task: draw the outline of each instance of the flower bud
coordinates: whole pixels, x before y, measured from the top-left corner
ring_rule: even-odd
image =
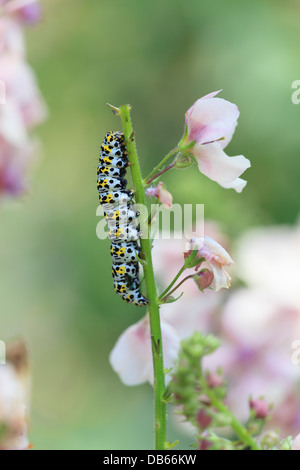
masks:
[[[212,417],[203,409],[200,409],[197,414],[196,419],[197,424],[200,428],[205,429],[210,425],[212,421]]]
[[[210,286],[214,278],[213,272],[207,269],[203,269],[194,276],[194,278],[193,278],[197,285],[200,290],[202,291]]]
[[[199,439],[198,446],[198,450],[208,450],[212,445],[212,444],[209,440],[205,439],[201,439],[200,441]]]
[[[269,410],[269,406],[267,402],[261,399],[250,399],[249,404],[251,410],[253,410],[255,418],[260,419],[265,419],[268,415]]]
[[[220,387],[224,385],[223,379],[222,376],[216,373],[209,372],[206,377],[207,382],[209,387],[212,388]]]

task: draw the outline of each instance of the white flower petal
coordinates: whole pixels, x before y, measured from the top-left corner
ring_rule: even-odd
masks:
[[[212,238],[206,235],[205,235],[202,243],[210,253],[209,259],[212,259],[224,265],[229,265],[233,263],[232,259],[226,250],[216,241]],[[207,253],[206,256],[208,255]]]
[[[203,174],[222,185],[226,184],[230,184],[236,180],[245,170],[251,166],[250,161],[242,155],[231,157],[227,156],[218,143],[214,143],[205,145],[196,144],[191,150],[197,160],[199,169]]]
[[[24,38],[23,34],[22,29],[19,23],[10,18],[4,16],[0,18],[0,53],[1,57],[4,53],[12,54],[17,56],[24,59],[25,51],[25,47]]]
[[[300,434],[298,434],[295,438],[292,443],[291,450],[298,450],[299,452],[300,448]]]
[[[231,284],[231,278],[227,272],[225,271],[224,267],[219,265],[219,264],[211,262],[210,264],[214,275],[214,279],[212,283],[212,287],[217,291],[218,291],[223,288],[229,288]]]
[[[281,225],[282,226],[263,227],[250,230],[242,237],[238,245],[237,257],[239,261],[238,271],[240,276],[246,283],[252,287],[262,288],[276,298],[279,302],[292,307],[299,308],[300,302],[300,292],[299,288],[300,282],[300,227]]]
[[[119,338],[112,351],[109,358],[111,366],[120,377],[125,385],[137,385],[146,382],[149,377],[149,365],[151,362],[151,346],[148,333],[148,321],[144,319],[126,329]]]
[[[30,129],[44,121],[47,116],[47,110],[43,99],[40,93],[35,75],[31,67],[24,61],[18,57],[11,54],[7,54],[2,57],[0,55],[0,78],[6,85],[6,104],[14,105],[17,109],[22,119],[26,129]]]
[[[110,362],[113,368],[118,374],[125,385],[137,385],[148,381],[153,385],[153,375],[152,352],[149,321],[147,315],[142,320],[126,329],[119,338],[110,355]],[[176,331],[172,326],[161,320],[162,339],[164,359],[164,367],[168,369],[172,367],[177,357],[180,344],[180,341]],[[170,377],[166,377],[167,382]]]
[[[2,139],[8,142],[12,145],[18,148],[21,148],[28,143],[28,139],[25,127],[20,113],[17,107],[11,102],[5,102],[7,103],[0,108],[0,135]]]
[[[241,193],[247,183],[244,179],[238,178],[237,179],[232,181],[228,183],[219,183],[223,188],[228,189],[235,189],[236,192]]]

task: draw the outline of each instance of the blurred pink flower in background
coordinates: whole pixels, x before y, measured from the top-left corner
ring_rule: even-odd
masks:
[[[236,254],[237,272],[249,288],[236,290],[229,298],[222,315],[222,336],[229,346],[231,357],[231,364],[222,358],[222,347],[219,353],[219,363],[229,375],[230,384],[229,400],[239,416],[245,417],[246,411],[243,402],[249,394],[256,396],[264,395],[268,401],[274,404],[270,426],[279,426],[282,436],[297,433],[300,427],[300,391],[299,387],[300,367],[292,363],[292,342],[300,338],[300,299],[299,292],[300,270],[300,235],[299,226],[274,226],[251,230],[242,237],[238,244]]]
[[[264,419],[268,416],[269,412],[269,406],[267,402],[265,400],[261,399],[250,399],[249,404],[251,410],[253,410],[255,417],[259,419]]]
[[[21,116],[15,104],[11,102],[7,102],[5,105],[1,105],[0,112],[0,142],[15,149],[22,149],[24,145],[28,144],[29,139]]]
[[[27,25],[31,25],[36,23],[41,20],[42,14],[42,8],[41,4],[39,0],[1,0],[1,3],[3,6],[4,13],[14,15],[16,19],[23,23]]]
[[[211,355],[204,358],[204,368],[214,373],[218,367],[222,368],[224,376],[228,381],[228,394],[226,401],[235,415],[242,420],[249,419],[249,397],[256,403],[263,396],[266,403],[274,405],[267,425],[270,429],[279,428],[281,436],[296,435],[300,428],[300,365],[294,365],[291,359],[293,351],[292,342],[300,339],[300,301],[299,296],[300,274],[300,234],[299,227],[283,227],[266,227],[249,231],[238,242],[234,258],[236,263],[234,275],[239,276],[246,283],[246,287],[217,292],[208,289],[201,294],[193,281],[187,281],[178,290],[178,295],[184,290],[184,296],[174,303],[161,305],[161,317],[172,333],[166,336],[164,347],[169,367],[174,359],[180,340],[192,335],[195,330],[216,334],[221,340],[221,347]],[[183,265],[182,253],[185,247],[185,239],[171,240],[156,239],[153,250],[153,258],[159,292],[165,288]],[[149,334],[144,327],[145,338],[140,341],[139,349],[132,352],[135,344],[130,335],[138,328],[137,324],[127,330],[123,335],[123,350],[119,349],[119,356],[113,368],[119,373],[118,360],[123,360],[123,371],[128,370],[120,378],[127,383],[126,375],[134,362],[133,357],[140,362],[139,369],[144,371],[135,378],[136,384],[150,379],[151,352]],[[212,230],[206,223],[208,235],[223,241],[216,225],[212,225]],[[127,348],[132,356],[126,367],[128,356]],[[169,342],[172,346],[169,355],[168,346]],[[144,360],[146,350],[148,360]]]
[[[113,368],[119,375],[124,384],[129,385],[137,385],[148,381],[153,385],[153,376],[152,353],[151,338],[148,314],[142,320],[126,329],[122,334],[115,345],[110,355],[110,362]],[[179,339],[175,330],[167,323],[163,321],[161,323],[162,339],[164,359],[164,364],[165,368],[171,368],[177,357],[179,348]]]
[[[44,121],[47,115],[45,104],[40,93],[33,70],[29,67],[27,63],[12,55],[8,54],[0,56],[0,80],[4,81],[6,85],[6,102],[9,104],[14,105],[22,120],[24,126],[27,130],[31,129]]]
[[[297,389],[296,385],[299,372],[291,361],[291,343],[297,315],[295,311],[284,309],[277,305],[272,298],[244,288],[236,291],[229,295],[221,314],[218,334],[222,341],[221,347],[213,354],[205,358],[204,366],[211,370],[222,367],[223,372],[229,383],[227,401],[230,407],[240,420],[246,420],[249,415],[248,400],[250,395],[256,399],[261,396],[265,396],[267,403],[273,403],[275,407],[271,426],[275,425],[275,414],[277,409],[281,407],[287,395],[297,397]],[[277,423],[284,434],[285,422]],[[296,422],[298,411],[294,409]]]
[[[234,257],[237,265],[235,273],[246,283],[247,287],[231,290],[226,297],[221,312],[215,319],[210,321],[209,328],[221,338],[223,344],[215,353],[205,358],[204,366],[212,371],[221,366],[225,376],[229,381],[227,403],[239,419],[246,420],[249,416],[248,400],[250,395],[255,399],[264,396],[266,401],[274,405],[268,425],[271,429],[279,426],[281,437],[299,432],[300,426],[300,390],[299,386],[300,366],[293,364],[291,359],[293,351],[292,346],[293,341],[300,339],[300,301],[299,297],[300,265],[300,232],[298,226],[292,227],[281,226],[279,227],[265,227],[249,231],[238,242]],[[197,301],[199,311],[207,293]],[[181,314],[177,313],[177,319]]]
[[[7,356],[7,364],[0,365],[0,450],[25,450],[29,445],[27,434],[28,429],[28,417],[30,380],[26,347],[22,342],[17,341],[8,345]]]
[[[245,234],[239,242],[237,254],[238,256],[238,271],[239,275],[249,286],[254,287],[263,291],[274,297],[278,302],[292,308],[300,309],[300,224],[294,226],[286,226],[264,227],[251,230]]]
[[[28,188],[28,178],[35,159],[35,155],[38,147],[35,141],[27,133],[45,120],[47,116],[47,112],[45,104],[38,87],[34,72],[26,62],[25,51],[25,46],[22,28],[23,23],[31,23],[40,18],[40,3],[36,0],[17,0],[1,1],[3,15],[0,19],[0,82],[5,85],[5,103],[0,104],[0,196],[11,196],[15,197],[24,194]]]
[[[186,145],[195,141],[195,145],[185,150],[196,158],[200,172],[202,173],[225,188],[232,188],[239,192],[245,187],[246,181],[238,177],[251,166],[250,161],[242,155],[229,158],[223,150],[231,140],[236,127],[239,114],[237,106],[223,99],[215,97],[221,90],[209,94],[197,100],[186,113],[185,117],[186,127],[186,133],[180,144],[183,150]]]

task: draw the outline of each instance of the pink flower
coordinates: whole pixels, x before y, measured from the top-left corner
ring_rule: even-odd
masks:
[[[149,187],[146,191],[146,195],[148,196],[152,196],[158,198],[163,205],[167,208],[171,208],[172,207],[173,199],[172,195],[170,192],[163,188],[163,183],[161,182],[160,181],[156,187]]]
[[[228,266],[233,263],[233,261],[230,256],[227,252],[221,245],[211,238],[207,236],[199,238],[194,237],[191,241],[191,249],[198,249],[198,258],[205,258],[205,260],[211,268],[213,273],[214,279],[212,285],[215,289],[217,291],[223,288],[229,288],[230,284],[231,278],[225,269],[225,266]]]
[[[209,270],[207,269],[203,269],[195,275],[194,279],[196,283],[196,284],[200,290],[203,290],[207,288],[212,284],[214,278],[214,274]]]
[[[216,98],[214,97],[223,90],[219,90],[209,94],[197,100],[186,113],[187,138],[190,142],[196,140],[196,143],[204,144],[211,141],[217,141],[223,138],[225,139],[221,142],[223,148],[230,142],[236,126],[239,113],[237,106],[221,98]]]
[[[205,175],[225,188],[232,188],[239,192],[241,192],[247,182],[239,177],[245,170],[251,166],[250,161],[242,155],[232,157],[228,157],[223,150],[230,141],[233,135],[236,126],[239,113],[237,106],[223,99],[214,97],[222,90],[219,90],[198,99],[186,113],[186,133],[179,147],[183,153],[190,153],[195,157],[198,163],[199,170]],[[185,147],[195,140],[195,145],[185,150]]]
[[[112,367],[126,386],[137,385],[148,381],[153,385],[153,376],[152,353],[149,319],[147,314],[142,320],[126,329],[118,339],[110,355],[110,362]],[[163,352],[164,356],[164,365],[166,369],[172,367],[174,362],[177,358],[180,343],[179,338],[174,328],[164,321],[161,322]],[[169,380],[168,375],[165,380]]]

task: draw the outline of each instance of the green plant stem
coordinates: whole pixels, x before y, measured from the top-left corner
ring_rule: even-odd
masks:
[[[185,270],[186,268],[185,264],[179,271],[177,274],[168,286],[159,297],[159,300],[162,300],[170,290],[178,279]]]
[[[149,228],[147,228],[148,233],[146,238],[141,238],[141,248],[144,260],[145,261],[143,265],[147,296],[149,303],[149,312],[152,347],[154,378],[155,423],[155,450],[164,450],[166,442],[166,404],[164,399],[165,391],[165,379],[162,346],[159,306],[153,269],[151,249],[151,242],[149,238]],[[145,206],[145,197],[144,186],[140,169],[130,114],[131,105],[124,105],[119,108],[119,114],[121,118],[128,154],[133,181],[135,188],[135,199],[136,203]]]
[[[162,167],[171,156],[178,152],[178,147],[172,149],[161,161],[150,173],[144,180],[144,184],[148,184],[156,178],[153,178],[154,175],[159,172]],[[163,173],[160,172],[157,176],[158,178],[158,176]]]
[[[248,432],[246,428],[242,425],[221,400],[217,398],[213,390],[214,389],[209,388],[205,380],[203,377],[200,381],[203,392],[208,396],[210,400],[212,405],[220,412],[224,414],[229,418],[231,427],[241,441],[251,448],[251,450],[261,450],[257,443]]]
[[[165,296],[161,299],[164,300],[164,298],[172,294],[185,282],[189,279],[193,279],[195,276],[195,274],[191,274],[193,275],[190,275],[181,280],[171,291],[168,291],[167,295],[163,295]]]

